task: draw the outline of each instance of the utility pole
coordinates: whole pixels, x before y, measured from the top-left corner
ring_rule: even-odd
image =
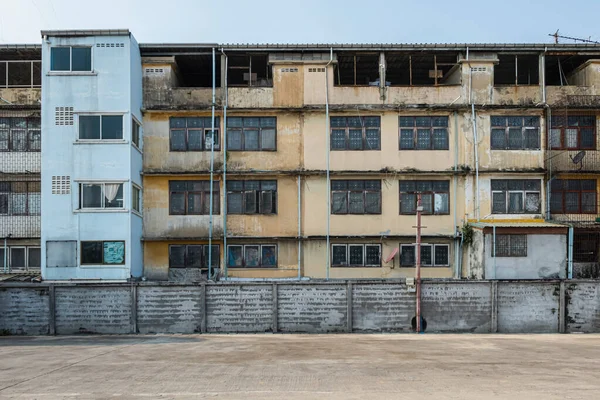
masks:
[[[417,193],[416,224],[416,244],[415,248],[416,256],[416,322],[416,332],[420,334],[422,330],[421,321],[421,254],[421,215],[423,210],[422,201],[422,197],[421,193]]]

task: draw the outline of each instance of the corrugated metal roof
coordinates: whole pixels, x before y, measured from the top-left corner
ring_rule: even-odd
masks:
[[[0,282],[37,282],[41,281],[41,276],[39,272],[37,273],[0,273]]]
[[[130,35],[130,31],[127,29],[101,29],[97,30],[42,30],[41,33],[42,37],[45,36],[63,36],[67,37],[82,36],[126,36]]]

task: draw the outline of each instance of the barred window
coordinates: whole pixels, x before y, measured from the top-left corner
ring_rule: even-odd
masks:
[[[330,143],[331,150],[380,150],[381,135],[380,128],[380,116],[369,116],[367,117],[330,117],[330,124],[331,132]]]
[[[40,215],[41,207],[40,181],[34,182],[0,182],[0,215],[23,216]]]
[[[421,244],[421,266],[449,266],[449,245],[445,244]],[[415,245],[405,245],[401,245],[400,258],[400,266],[416,266],[416,258]]]
[[[258,267],[277,267],[277,245],[271,244],[250,244],[246,245],[227,245],[227,262],[228,267],[245,267],[249,268]]]
[[[231,214],[277,214],[277,181],[244,181],[232,180],[227,182],[227,212]]]
[[[215,128],[212,132],[212,117],[190,117],[186,118],[180,117],[170,117],[170,151],[211,151],[211,146],[214,139],[214,150],[220,150],[219,129],[219,118],[215,117],[214,124]]]
[[[516,179],[506,180],[495,180],[491,179],[492,201],[492,213],[497,214],[508,214],[539,213],[541,210],[541,180],[520,180]]]
[[[556,179],[552,179],[551,184],[550,205],[551,213],[562,214],[597,214],[597,181],[594,179],[572,179],[568,180]]]
[[[381,244],[332,244],[332,267],[381,267]]]
[[[333,180],[331,183],[331,212],[334,214],[381,214],[381,180]]]
[[[412,215],[416,214],[417,200],[417,194],[421,193],[422,204],[423,208],[423,214],[431,214],[436,215],[449,214],[449,181],[408,181],[404,180],[399,182],[400,192],[400,214],[408,215]]]
[[[169,245],[169,268],[193,268],[208,269],[209,255],[208,253],[209,245]],[[220,245],[212,245],[211,263],[213,268],[218,268],[220,264]]]
[[[540,149],[540,118],[535,116],[491,116],[491,150],[521,150]]]
[[[401,116],[399,119],[399,150],[449,150],[448,116],[434,116],[430,117],[424,116],[420,117],[408,116]]]
[[[206,215],[210,213],[210,181],[204,180],[196,180],[192,181],[169,181],[169,210],[170,215]],[[213,182],[213,214],[220,214],[220,202],[219,181]]]
[[[556,115],[551,117],[551,126],[549,138],[551,149],[596,150],[596,115]]]
[[[41,151],[41,119],[38,117],[25,118],[19,117],[8,117],[6,118],[0,118],[0,152],[4,151],[17,152],[37,152]]]
[[[276,151],[277,147],[277,138],[276,131],[277,121],[276,117],[229,117],[227,120],[227,150],[236,151]]]
[[[527,235],[515,234],[501,234],[496,236],[496,244],[492,243],[492,257],[527,257]],[[494,246],[495,248],[495,254],[494,251]],[[493,242],[493,235],[492,240]]]

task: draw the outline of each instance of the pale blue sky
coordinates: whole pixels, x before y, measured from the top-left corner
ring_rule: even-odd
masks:
[[[354,0],[305,0],[301,1],[269,0],[258,1],[228,0],[212,1],[200,0],[0,0],[0,43],[39,43],[41,29],[86,29],[129,28],[139,42],[294,43],[441,43],[524,42],[549,43],[554,40],[546,35],[559,29],[565,35],[600,40],[598,17],[600,13],[600,0],[477,0],[454,1],[428,0],[362,1]]]

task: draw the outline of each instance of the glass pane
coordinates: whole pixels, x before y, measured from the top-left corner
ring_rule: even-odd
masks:
[[[5,151],[9,150],[9,131],[7,130],[0,130],[0,151]]]
[[[72,71],[92,71],[91,64],[91,48],[87,47],[72,47]]]
[[[435,193],[434,196],[434,210],[435,214],[448,214],[449,212],[449,195],[446,193]]]
[[[219,147],[219,140],[220,136],[219,135],[219,131],[204,130],[204,135],[205,133],[204,142],[204,149],[208,151],[212,149],[214,144],[214,150],[217,150]]]
[[[588,149],[595,148],[595,132],[594,128],[581,128],[580,133],[581,137],[581,141],[580,145],[582,149],[583,148]]]
[[[348,190],[355,191],[363,191],[365,186],[365,182],[361,180],[350,180],[348,181],[347,182],[348,186]]]
[[[11,145],[11,149],[14,151],[26,151],[27,149],[27,131],[23,130],[13,130],[12,132]]]
[[[491,148],[494,149],[506,149],[506,134],[504,129],[492,129],[491,134]]]
[[[332,180],[331,183],[331,189],[332,191],[347,190],[348,188],[348,181],[342,180]]]
[[[125,257],[125,243],[121,241],[110,242],[106,241],[108,242],[104,242],[104,247],[103,251],[104,259],[104,264],[123,264]]]
[[[433,149],[438,150],[448,150],[449,148],[449,142],[448,133],[447,129],[434,129],[433,132]]]
[[[423,213],[428,214],[432,214],[433,210],[433,203],[432,194],[422,194],[421,197],[421,202],[423,209]]]
[[[414,214],[416,211],[416,195],[414,194],[410,194],[402,193],[401,196],[401,213],[404,214]]]
[[[220,245],[212,245],[212,249],[210,257],[211,257],[211,263],[213,268],[219,268],[220,264]],[[203,258],[201,267],[208,268],[209,258],[208,249],[208,245],[202,246]]]
[[[346,118],[344,117],[331,117],[330,120],[330,126],[333,127],[346,127]]]
[[[41,249],[39,248],[30,247],[29,249],[28,247],[28,267],[31,268],[40,268],[41,266]]]
[[[525,148],[530,149],[539,149],[540,147],[540,133],[539,128],[535,129],[526,129],[525,132]]]
[[[245,246],[244,249],[245,249],[245,253],[244,258],[246,268],[247,267],[256,267],[260,266],[260,255],[259,246]]]
[[[380,133],[379,129],[366,129],[366,150],[379,150],[380,148]]]
[[[186,210],[185,209],[185,193],[171,193],[170,198],[170,214],[173,215],[181,215],[185,214]]]
[[[508,126],[510,126],[519,127],[523,125],[523,119],[522,117],[508,116],[507,119]]]
[[[364,264],[363,255],[363,245],[349,245],[349,264],[355,266],[361,266]]]
[[[123,139],[123,116],[120,115],[116,116],[102,116],[102,139]]]
[[[491,116],[491,126],[494,127],[504,127],[507,125],[506,121],[506,117],[498,116]],[[501,130],[504,131],[504,129]]]
[[[448,192],[449,190],[449,181],[433,181],[432,184],[432,190],[436,192]]]
[[[596,213],[596,193],[591,193],[585,192],[583,193],[582,194],[582,212],[585,213]]]
[[[140,190],[136,187],[132,186],[132,209],[139,212],[140,210]]]
[[[203,148],[203,131],[198,129],[188,129],[188,145],[187,150],[192,151],[201,151]],[[185,136],[185,131],[178,131],[183,133],[183,136]]]
[[[379,246],[375,245],[366,245],[365,248],[366,248],[365,265],[374,266],[378,266],[381,264],[380,257],[380,250]]]
[[[400,148],[401,150],[406,149],[406,150],[410,149],[414,149],[414,131],[411,129],[401,129],[400,134]]]
[[[172,117],[170,119],[170,127],[173,128],[185,128],[186,126],[186,118],[182,118]]]
[[[28,215],[40,215],[41,211],[41,193],[28,193]]]
[[[510,191],[509,196],[509,213],[522,213],[523,211],[523,193],[519,192],[515,193]]]
[[[527,212],[536,213],[540,211],[540,194],[538,193],[526,193],[525,198],[525,211]]]
[[[29,143],[29,150],[32,151],[40,151],[41,149],[41,131],[37,130],[31,130],[28,132],[29,138],[28,137]]]
[[[399,123],[400,127],[414,127],[415,122],[414,117],[399,117]]]
[[[576,129],[566,129],[566,147],[571,148],[577,148],[577,142],[578,130]]]
[[[79,264],[76,258],[77,250],[77,242],[73,241],[46,241],[46,267],[75,267]]]
[[[186,131],[177,129],[178,130],[171,130],[170,149],[172,151],[185,151],[186,149]]]
[[[332,248],[332,265],[347,265],[346,255],[346,246],[344,245],[333,245]]]
[[[227,120],[227,127],[242,127],[242,118],[240,117],[228,117]]]
[[[255,151],[259,150],[259,131],[255,129],[245,129],[244,132],[244,150],[249,151]]]
[[[552,213],[562,213],[563,211],[563,199],[562,192],[554,192],[551,194],[550,201],[550,209]]]
[[[359,117],[347,117],[346,120],[349,127],[361,127],[363,126],[363,122],[361,118]]]
[[[332,214],[346,214],[348,211],[347,196],[347,192],[332,192]]]
[[[568,213],[578,213],[579,211],[579,193],[575,192],[569,192],[565,193],[565,211]]]
[[[51,50],[51,71],[70,71],[70,47],[52,47]]]
[[[188,193],[187,198],[187,214],[202,214],[204,210],[202,208],[202,200],[203,192],[194,192],[192,193]]]
[[[343,150],[346,148],[346,144],[345,131],[344,129],[332,129],[331,138],[331,149],[334,150]]]
[[[437,127],[448,127],[448,117],[444,116],[440,116],[438,117],[432,117],[432,126]]]
[[[510,255],[514,257],[527,257],[527,235],[510,235]]]
[[[202,268],[203,245],[186,245],[186,254],[185,267],[190,268]]]
[[[416,125],[418,127],[430,127],[431,125],[432,118],[430,117],[415,117]]]
[[[260,127],[260,118],[252,117],[246,117],[244,118],[243,119],[243,126],[246,127]]]
[[[421,248],[421,265],[428,266],[432,265],[432,246],[430,245],[422,245]]]
[[[404,266],[411,266],[415,265],[415,248],[414,246],[410,246],[402,245],[401,248],[400,260],[400,264]]]
[[[257,191],[248,191],[244,193],[244,201],[245,199],[244,208],[244,213],[248,214],[252,214],[257,213]]]
[[[274,207],[273,196],[273,192],[269,191],[263,191],[261,192],[260,193],[260,201],[259,212],[262,214],[270,214],[275,212]]]
[[[421,192],[432,191],[432,182],[430,181],[416,181],[416,190]]]
[[[376,116],[377,117],[365,117],[363,118],[363,122],[365,127],[380,127],[380,117]]]
[[[531,127],[539,127],[540,125],[540,117],[532,116],[530,117],[524,117],[524,126]]]
[[[522,149],[523,147],[523,137],[522,130],[519,126],[519,128],[509,128],[508,136],[509,146],[507,146],[511,149]]]
[[[363,192],[349,192],[349,214],[364,214],[365,210],[364,200],[364,196]]]
[[[103,254],[103,243],[100,241],[96,241],[92,242],[81,242],[81,264],[102,264]]]
[[[276,246],[274,245],[263,245],[262,248],[262,252],[261,265],[267,267],[273,267],[277,266],[277,257]]]
[[[229,268],[230,267],[239,267],[243,266],[243,247],[241,246],[228,246],[228,255],[227,260]]]
[[[349,132],[349,149],[352,150],[362,150],[363,148],[362,131],[361,129],[350,129]]]
[[[434,257],[435,257],[434,261],[435,265],[439,265],[444,266],[449,265],[449,255],[448,253],[449,247],[444,245],[435,245],[434,248],[434,253],[435,251]]]
[[[79,139],[100,139],[100,116],[79,116]]]
[[[276,148],[276,133],[275,129],[262,129],[261,134],[261,149],[264,150],[275,150]]]
[[[83,184],[80,186],[82,189],[82,208],[102,208],[102,184]]]
[[[242,131],[240,130],[232,130],[227,133],[227,149],[230,150],[242,150]]]
[[[399,183],[400,191],[403,192],[414,192],[416,189],[416,181],[400,181]]]
[[[506,196],[505,192],[495,192],[493,193],[492,194],[492,202],[493,200],[492,209],[492,213],[499,213],[501,214],[506,213]]]
[[[417,132],[417,149],[430,149],[431,147],[431,131],[428,129],[418,129]]]
[[[124,208],[123,188],[123,184],[104,184],[105,207],[110,208]]]
[[[264,117],[260,118],[260,125],[262,128],[269,127],[276,127],[276,118],[274,117]]]
[[[243,193],[239,192],[234,192],[236,193],[228,193],[227,198],[227,207],[228,213],[235,214],[242,214],[243,206]]]
[[[365,208],[365,212],[371,214],[381,214],[381,193],[367,192],[365,195],[366,201]]]
[[[25,268],[25,248],[10,248],[10,264],[11,268],[17,269],[21,269]]]

